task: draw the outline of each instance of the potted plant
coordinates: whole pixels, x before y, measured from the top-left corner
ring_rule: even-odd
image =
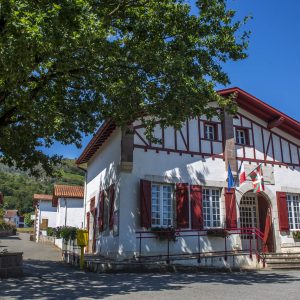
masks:
[[[300,240],[300,230],[296,230],[298,231],[293,231],[292,234],[293,234],[293,238],[296,240]]]
[[[176,230],[172,227],[153,227],[152,229],[151,227],[151,232],[156,235],[158,239],[162,241],[165,240],[173,241],[175,242],[177,238],[177,234]]]
[[[208,229],[207,232],[207,236],[216,237],[222,237],[224,238],[230,235],[229,231],[223,228],[217,228],[215,229]]]

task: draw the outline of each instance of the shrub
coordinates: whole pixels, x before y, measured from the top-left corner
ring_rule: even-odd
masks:
[[[13,224],[1,221],[0,224],[0,231],[12,231],[13,234],[16,234],[16,226]]]
[[[208,229],[207,232],[207,236],[222,237],[226,238],[225,237],[229,236],[230,232],[225,229],[221,228],[218,228],[214,229]]]
[[[57,238],[62,238],[66,241],[73,240],[75,240],[77,236],[77,230],[79,230],[75,227],[65,226],[60,226],[62,227],[51,228],[50,232],[51,236],[55,236]],[[48,236],[48,232],[47,230],[47,234]]]
[[[31,220],[31,215],[35,214],[33,213],[27,213],[25,214],[24,215],[24,222],[27,227],[32,227],[34,223],[34,220]]]
[[[55,233],[54,228],[50,227],[48,227],[46,231],[47,232],[47,236],[52,236],[50,237],[55,236]]]
[[[171,240],[175,242],[177,239],[177,234],[176,230],[172,227],[165,227],[167,228],[161,227],[153,227],[152,229],[151,227],[151,232],[156,235],[159,240],[164,241],[162,240],[167,240],[171,241]]]
[[[300,231],[293,231],[293,235],[294,239],[300,239]]]

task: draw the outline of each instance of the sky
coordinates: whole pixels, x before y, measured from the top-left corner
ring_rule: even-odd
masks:
[[[229,7],[237,11],[237,18],[242,18],[250,15],[253,17],[244,28],[251,31],[250,42],[248,50],[248,59],[236,62],[228,62],[223,68],[229,75],[231,82],[227,87],[233,87],[237,86],[300,122],[300,8],[300,0],[228,0]],[[84,148],[78,149],[74,146],[66,146],[56,143],[49,149],[45,149],[44,153],[62,155],[68,158],[78,158]],[[85,147],[91,138],[91,135],[83,139],[82,145]],[[192,7],[192,12],[196,12],[196,8]],[[193,0],[188,1],[193,5]]]

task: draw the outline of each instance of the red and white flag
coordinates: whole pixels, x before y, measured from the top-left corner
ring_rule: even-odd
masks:
[[[262,165],[260,164],[257,168],[252,171],[249,175],[252,180],[253,185],[253,189],[255,193],[260,193],[258,192],[264,191],[264,180],[263,176]]]
[[[243,184],[246,180],[246,174],[243,161],[242,161],[240,166],[239,175],[239,185]]]

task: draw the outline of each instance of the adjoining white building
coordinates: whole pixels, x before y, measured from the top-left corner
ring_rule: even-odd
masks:
[[[84,186],[56,185],[54,186],[52,204],[56,211],[56,227],[63,226],[70,226],[79,228],[83,228],[84,208],[83,203],[84,193]]]
[[[33,198],[34,202],[33,202],[35,209],[34,229],[35,239],[38,243],[40,239],[40,235],[45,236],[47,235],[47,228],[50,227],[56,227],[56,207],[52,207],[52,201],[53,197],[52,195],[40,194],[34,194]]]
[[[154,135],[161,140],[161,144],[153,144],[145,138],[143,125],[138,121],[131,125],[131,130],[122,131],[111,121],[105,122],[92,139],[77,161],[77,164],[87,163],[84,225],[89,231],[89,251],[120,260],[136,257],[152,257],[153,259],[168,256],[170,260],[205,265],[208,257],[217,257],[217,260],[209,260],[209,264],[218,266],[228,264],[239,266],[252,265],[257,266],[263,252],[300,252],[300,244],[292,233],[300,229],[300,123],[237,87],[220,91],[221,96],[226,97],[235,92],[239,112],[234,117],[225,113],[222,121],[216,117],[209,120],[204,116],[187,120],[180,130],[169,127],[162,129],[158,121]],[[243,162],[248,180],[234,190],[227,191],[227,172],[229,163],[235,175]],[[266,190],[258,194],[253,192],[253,186],[248,174],[262,163]],[[154,231],[173,228],[176,232],[175,241],[171,241],[162,234]],[[218,236],[221,232],[230,234],[227,238]]]

